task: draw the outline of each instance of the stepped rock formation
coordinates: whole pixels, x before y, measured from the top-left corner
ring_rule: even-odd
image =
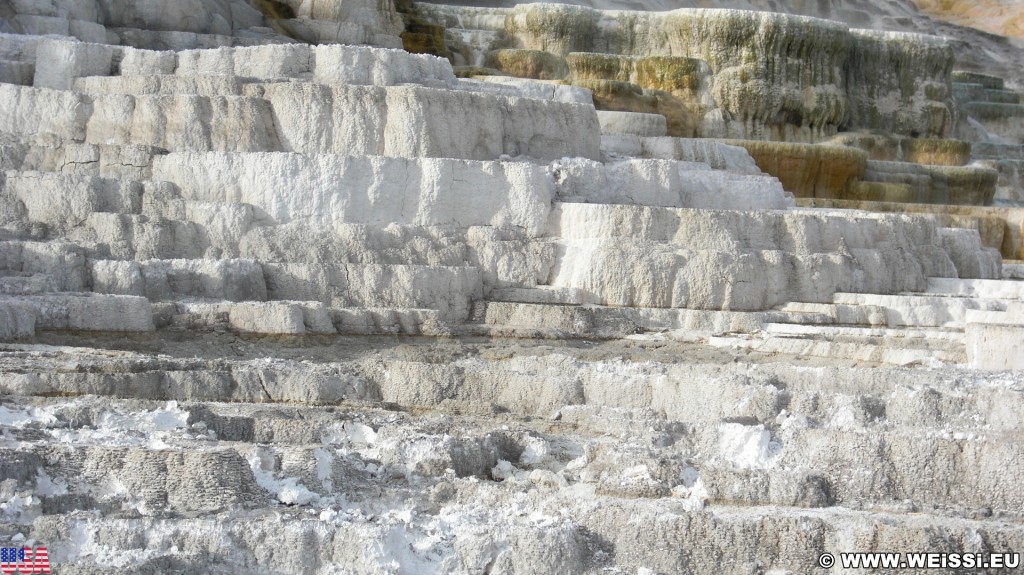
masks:
[[[856,572],[821,567],[823,554],[907,551],[1006,559],[985,573],[1010,573],[1024,551],[1024,355],[1024,127],[1018,80],[1000,59],[1016,49],[989,36],[964,49],[972,33],[929,21],[906,0],[887,2],[873,16],[863,1],[791,2],[771,13],[757,0],[711,10],[703,2],[465,7],[363,0],[139,0],[0,0],[0,548],[47,547],[54,573],[676,574]],[[607,8],[682,8],[667,12],[611,11]]]

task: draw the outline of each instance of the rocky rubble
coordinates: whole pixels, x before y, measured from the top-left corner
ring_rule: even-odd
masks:
[[[998,77],[954,71],[956,50],[948,40],[900,32],[876,32],[805,16],[713,10],[639,13],[534,5],[509,9],[397,6],[386,3],[200,1],[183,3],[63,1],[0,3],[0,523],[0,547],[45,546],[58,573],[818,573],[821,553],[885,551],[1004,553],[1024,551],[1022,460],[1024,293],[1015,124],[986,116],[988,108],[1020,104]],[[433,31],[462,42],[445,58],[396,49],[413,29]]]

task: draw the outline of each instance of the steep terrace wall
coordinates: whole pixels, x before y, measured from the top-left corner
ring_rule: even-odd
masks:
[[[636,56],[675,56],[705,60],[714,74],[706,89],[718,108],[703,118],[705,136],[814,142],[842,130],[877,129],[918,137],[946,137],[955,119],[949,77],[954,59],[952,44],[947,40],[915,34],[855,30],[841,23],[814,18],[773,13],[715,9],[685,9],[659,13],[596,10],[575,6],[532,4],[507,9],[420,5],[426,18],[445,27],[497,31],[492,48],[523,48],[565,55],[578,51]],[[869,99],[885,103],[871,107]]]

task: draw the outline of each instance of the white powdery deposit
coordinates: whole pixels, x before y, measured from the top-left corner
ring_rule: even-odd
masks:
[[[720,454],[724,459],[737,467],[744,469],[765,469],[773,466],[780,456],[782,449],[782,444],[772,440],[771,432],[762,425],[751,426],[734,423],[727,423],[719,425],[719,444]]]
[[[170,401],[163,407],[151,411],[125,412],[112,410],[103,412],[96,417],[93,428],[69,430],[54,428],[49,430],[55,441],[68,444],[82,445],[123,446],[146,446],[152,449],[167,449],[179,441],[189,437],[187,433],[189,413],[179,408],[176,401]]]
[[[279,502],[291,505],[308,505],[320,502],[320,496],[304,486],[298,478],[292,477],[276,478],[274,472],[265,470],[264,455],[257,449],[248,460],[257,484],[261,487],[274,495]]]
[[[16,428],[24,428],[30,426],[40,426],[45,427],[56,422],[55,417],[47,410],[38,408],[20,409],[0,405],[0,426]]]
[[[152,433],[167,432],[185,428],[187,424],[189,413],[178,408],[177,401],[170,401],[164,408],[136,413],[122,414],[114,412],[107,412],[101,415],[97,422],[98,428],[113,431],[139,431],[145,433]]]

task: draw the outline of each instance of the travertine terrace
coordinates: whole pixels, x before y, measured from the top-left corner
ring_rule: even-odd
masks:
[[[758,1],[650,12],[545,4],[473,7],[376,0],[0,0],[0,547],[48,547],[54,573],[389,574],[784,574],[863,572],[818,566],[821,554],[851,552],[1024,553],[1024,178],[1024,110],[1011,42],[932,22],[903,0],[884,3],[884,19],[864,21],[861,2],[838,0],[766,12]]]

